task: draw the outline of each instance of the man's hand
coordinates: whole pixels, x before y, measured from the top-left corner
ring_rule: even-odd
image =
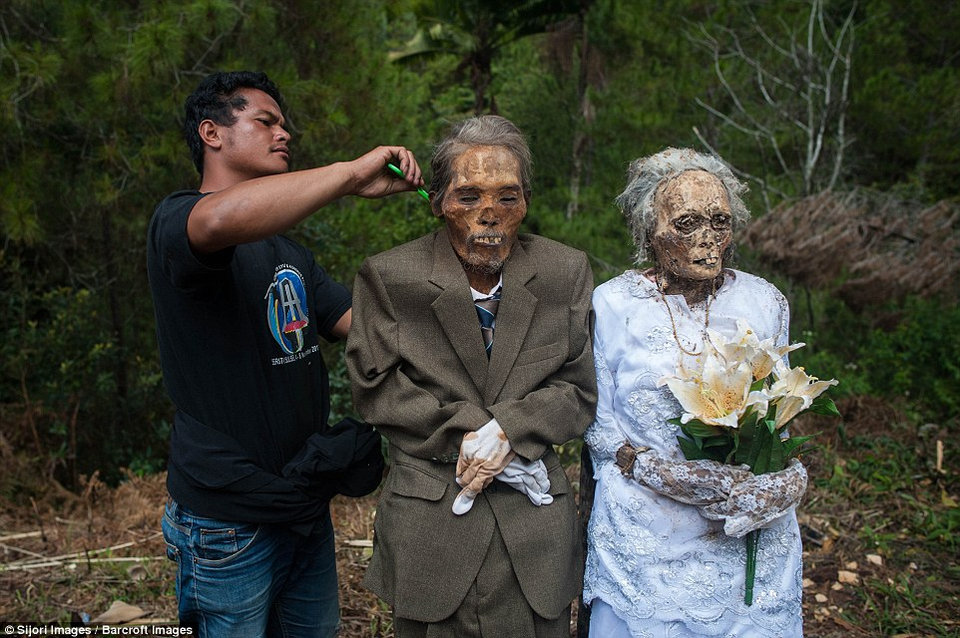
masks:
[[[454,514],[462,515],[472,508],[474,498],[512,461],[515,455],[510,446],[506,436],[495,418],[491,420],[475,432],[470,432],[465,435],[461,444],[457,467],[457,482],[463,488],[456,498],[453,507]]]
[[[380,146],[348,163],[352,176],[351,182],[353,194],[367,198],[377,198],[399,192],[415,190],[423,185],[422,172],[412,152],[401,146]],[[387,169],[387,163],[395,163],[406,176],[402,179]]]

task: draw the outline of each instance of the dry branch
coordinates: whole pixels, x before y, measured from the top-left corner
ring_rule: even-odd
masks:
[[[0,572],[9,571],[26,571],[51,567],[75,565],[78,563],[93,564],[158,561],[168,560],[166,556],[132,556],[128,557],[88,558],[73,558],[69,560],[49,560],[46,562],[37,562],[26,564],[12,564],[0,566]]]
[[[784,32],[778,36],[768,32],[748,8],[749,28],[740,29],[719,26],[701,27],[691,39],[711,54],[715,75],[726,97],[726,106],[719,106],[698,98],[696,102],[720,123],[721,127],[735,131],[772,151],[777,163],[768,176],[745,175],[760,186],[764,201],[768,202],[771,194],[783,199],[782,188],[773,189],[775,178],[787,180],[793,193],[807,196],[819,190],[835,188],[841,176],[845,149],[851,143],[846,134],[845,118],[848,103],[855,26],[854,22],[855,2],[840,26],[828,25],[822,0],[812,0],[804,27],[795,27],[781,23]],[[712,153],[715,145],[694,126],[695,135]],[[762,46],[752,47],[743,41],[748,36],[758,36]],[[778,40],[787,42],[788,46],[779,45]]]
[[[6,543],[6,542],[23,538],[27,538],[38,537],[42,535],[42,532],[38,530],[39,531],[30,532],[16,533],[5,536],[0,536],[0,543]]]
[[[48,557],[25,551],[36,558],[30,559],[20,559],[0,566],[0,571],[19,569],[32,569],[40,567],[60,565],[72,562],[115,562],[140,560],[136,557],[124,558],[91,558],[91,555],[123,549],[140,545],[160,536],[162,532],[157,532],[141,540],[123,543],[101,548],[88,550]]]

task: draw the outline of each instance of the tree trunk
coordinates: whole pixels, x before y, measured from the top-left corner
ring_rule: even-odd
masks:
[[[486,95],[492,82],[492,77],[491,54],[482,50],[474,55],[471,65],[471,82],[474,93],[474,114],[477,116],[484,114],[486,102]]]
[[[571,157],[571,167],[569,191],[569,198],[566,213],[566,219],[570,220],[579,212],[579,200],[585,151],[591,145],[586,129],[593,120],[593,109],[590,100],[588,81],[588,65],[589,45],[586,15],[589,8],[590,0],[582,0],[578,21],[579,33],[580,37],[578,79],[577,87],[580,118],[574,133]]]
[[[128,404],[127,400],[129,392],[127,374],[126,351],[122,315],[118,296],[117,287],[122,285],[115,255],[116,248],[113,225],[113,208],[104,207],[101,217],[101,252],[106,274],[106,294],[112,331],[118,352],[114,372],[119,406],[118,415],[122,417],[122,421],[115,421],[105,425],[111,441],[115,441],[120,432],[129,432],[126,416]]]

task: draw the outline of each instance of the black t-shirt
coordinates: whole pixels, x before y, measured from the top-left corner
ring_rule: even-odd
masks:
[[[196,191],[178,191],[159,203],[148,230],[147,266],[156,317],[159,352],[166,388],[177,409],[171,440],[168,488],[173,497],[199,514],[229,520],[252,522],[309,523],[327,507],[292,488],[281,476],[284,465],[299,451],[310,434],[324,430],[329,410],[328,375],[319,350],[319,337],[335,340],[330,331],[352,304],[348,290],[328,277],[308,249],[282,236],[236,246],[212,255],[196,255],[189,246],[186,231],[188,214],[203,195]]]

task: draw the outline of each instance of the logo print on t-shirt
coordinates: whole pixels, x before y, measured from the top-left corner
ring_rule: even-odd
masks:
[[[269,287],[265,296],[267,303],[267,322],[272,335],[286,354],[298,353],[304,346],[303,329],[309,325],[309,317],[306,292],[301,275],[294,267],[284,264],[278,267],[274,280]]]

